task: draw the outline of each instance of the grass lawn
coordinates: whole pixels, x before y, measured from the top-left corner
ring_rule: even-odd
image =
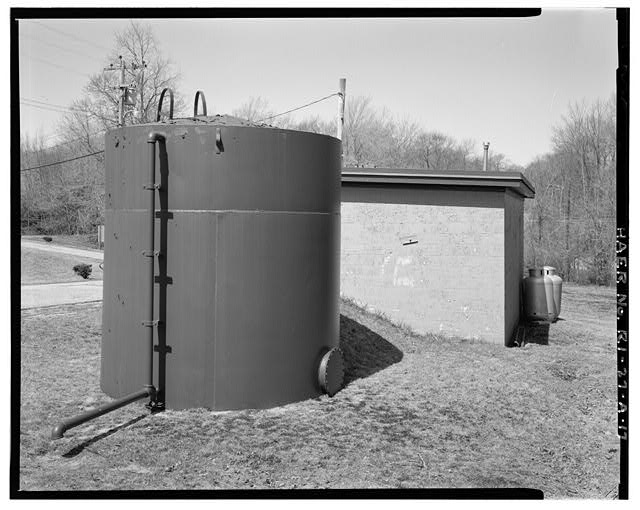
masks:
[[[341,307],[341,341],[347,370],[346,387],[333,398],[323,397],[268,410],[213,412],[203,409],[148,414],[141,403],[133,404],[69,431],[64,439],[52,442],[49,434],[55,422],[108,400],[99,389],[101,305],[91,304],[22,311],[20,486],[22,490],[54,490],[274,488],[521,487],[542,489],[548,498],[615,498],[619,474],[616,404],[615,289],[565,285],[562,320],[550,326],[547,345],[531,343],[513,349],[485,343],[416,335],[343,300]],[[540,335],[528,338],[540,342]]]
[[[24,285],[54,283],[80,281],[85,281],[82,277],[78,275],[73,271],[73,267],[77,264],[82,263],[87,263],[92,265],[92,272],[88,279],[93,280],[103,280],[102,270],[98,267],[98,262],[94,260],[87,260],[77,256],[50,252],[46,252],[42,250],[32,249],[21,247],[21,284]]]

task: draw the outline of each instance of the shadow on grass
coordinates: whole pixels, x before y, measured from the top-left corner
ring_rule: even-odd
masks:
[[[548,345],[549,343],[549,336],[550,324],[545,322],[531,322],[525,324],[525,333],[524,344],[531,343],[531,344]]]
[[[70,450],[62,455],[62,457],[67,458],[71,458],[76,456],[80,454],[84,449],[100,440],[105,438],[111,435],[140,421],[149,415],[147,414],[143,414],[118,426],[111,429],[88,440],[74,447]]]
[[[404,354],[392,344],[376,333],[352,319],[341,314],[340,319],[340,346],[343,353],[345,368],[344,386],[355,380],[367,377],[402,360]]]

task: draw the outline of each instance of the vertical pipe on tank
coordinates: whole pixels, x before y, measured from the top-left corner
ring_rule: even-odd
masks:
[[[145,355],[147,357],[146,362],[147,369],[145,386],[150,392],[152,404],[154,403],[156,395],[156,390],[153,384],[153,379],[154,325],[157,325],[157,321],[154,321],[154,300],[155,274],[154,261],[156,253],[154,250],[155,246],[155,201],[156,189],[160,188],[156,181],[156,142],[161,142],[165,140],[165,136],[158,132],[153,131],[149,133],[147,141],[149,149],[149,182],[146,188],[149,192],[148,205],[148,213],[149,229],[147,249],[145,253],[148,260],[148,273],[149,277],[148,292],[148,311],[147,320],[143,322],[147,329],[147,338],[148,348]]]

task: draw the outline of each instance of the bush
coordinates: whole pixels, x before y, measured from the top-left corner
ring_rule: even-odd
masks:
[[[78,264],[73,267],[74,272],[79,275],[84,279],[88,279],[88,278],[92,271],[92,266],[88,264]]]

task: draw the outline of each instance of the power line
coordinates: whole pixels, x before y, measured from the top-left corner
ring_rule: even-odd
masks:
[[[25,106],[47,110],[59,113],[80,113],[85,114],[91,116],[99,117],[100,116],[92,112],[88,112],[81,109],[65,108],[61,107],[49,106],[28,103],[20,100],[20,104]]]
[[[93,112],[87,111],[80,108],[66,107],[38,101],[26,98],[21,98],[20,104],[25,106],[47,110],[59,113],[78,113],[97,118],[102,119],[100,115]],[[31,104],[32,103],[39,103],[41,104]]]
[[[95,56],[90,55],[86,53],[76,51],[50,42],[44,41],[29,34],[23,34],[20,34],[20,37],[25,37],[41,43],[47,46],[57,48],[63,51],[81,56],[95,60]]]
[[[51,27],[41,22],[33,20],[28,20],[31,22],[42,26],[49,30],[60,34],[86,44],[89,44],[93,46],[107,51],[111,51],[111,49],[101,45],[97,44],[94,42],[84,39],[69,33],[62,30]]]
[[[43,147],[39,149],[35,149],[27,152],[31,154],[46,150],[50,150],[55,148],[73,143],[77,141],[85,139],[85,138],[104,133],[108,130],[106,129],[101,130],[92,132],[76,138],[50,146]],[[57,137],[62,135],[60,134],[49,135]]]
[[[20,97],[20,101],[27,101],[31,103],[34,103],[46,106],[54,107],[66,110],[73,111],[85,111],[77,107],[69,106],[65,106],[57,104],[30,98],[24,97]]]
[[[47,149],[47,150],[72,143],[76,141],[82,140],[87,137],[90,137],[95,135],[104,133],[108,130],[104,129],[103,129],[101,130],[92,132],[65,142],[62,142],[52,146],[45,147],[42,149]],[[57,135],[55,136],[59,136],[61,135]]]
[[[72,72],[79,75],[86,77],[91,77],[89,74],[83,73],[67,67],[56,64],[40,58],[29,55],[21,54],[23,58],[35,60],[50,66],[58,68],[65,71]]]
[[[302,109],[309,106],[320,102],[334,96],[339,95],[339,93],[333,93],[329,95],[311,102],[284,112],[264,118],[257,121],[255,121],[259,123],[296,111]]]
[[[41,105],[48,107],[52,107],[72,112],[77,112],[91,114],[96,115],[92,112],[88,112],[84,109],[80,107],[69,106],[65,106],[53,103],[38,100],[24,97],[20,97],[21,103],[26,105],[21,101],[26,101],[30,103],[36,103],[28,106],[32,106]]]
[[[98,117],[95,113],[86,111],[79,108],[67,107],[61,105],[24,97],[20,97],[20,104],[31,107],[62,113],[72,113],[76,112],[80,113],[84,113]],[[85,138],[106,132],[108,129],[102,129],[84,135],[65,142],[60,143],[30,151],[28,153],[34,153],[43,150],[49,150],[64,145],[66,145]],[[61,135],[57,134],[57,135],[50,135],[44,139],[46,139],[52,136],[57,137]]]
[[[18,102],[25,106],[27,106],[40,109],[52,111],[59,113],[67,113],[72,111],[72,110],[64,108],[53,107],[35,104],[31,104],[23,101]]]
[[[100,150],[95,152],[60,161],[52,163],[41,165],[20,170],[20,172],[23,172],[35,170],[43,168],[57,165],[69,162],[88,157],[96,155],[104,152],[104,150]]]

